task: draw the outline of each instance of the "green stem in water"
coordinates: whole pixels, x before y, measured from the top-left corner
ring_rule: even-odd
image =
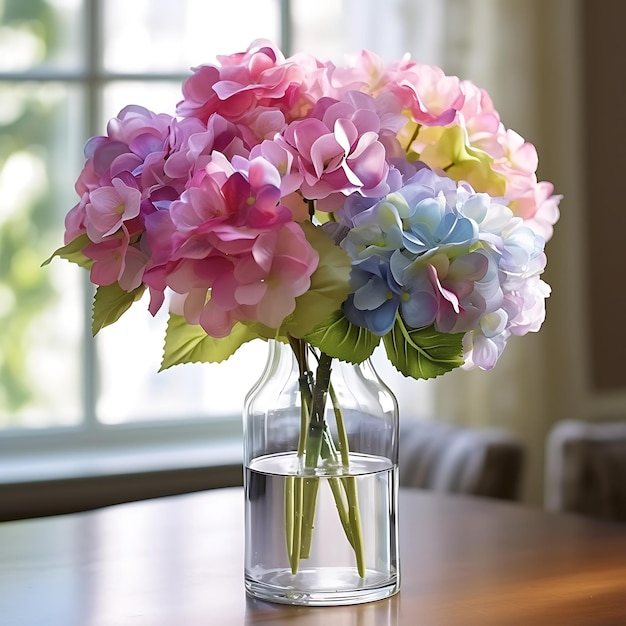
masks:
[[[286,502],[285,506],[287,545],[290,564],[293,575],[297,573],[300,559],[309,557],[310,553],[319,481],[317,477],[290,476],[287,480],[287,485],[285,493]],[[303,458],[307,447],[310,417],[312,412],[313,398],[313,392],[311,386],[312,375],[307,364],[306,343],[290,336],[289,341],[298,363],[299,379],[299,389],[301,400],[301,419],[300,434],[298,446],[298,458]]]
[[[358,501],[358,494],[356,477],[352,476],[345,476],[341,478],[341,483],[345,490],[348,505],[350,534],[352,538],[350,542],[355,552],[359,574],[363,578],[365,574],[365,567],[364,550],[359,506]],[[344,468],[349,469],[349,444],[342,411],[335,392],[330,384],[329,391],[336,419],[340,451]],[[346,525],[342,522],[345,530]],[[337,496],[335,500],[337,503]]]
[[[332,358],[322,352],[319,358],[314,385],[311,389],[312,376],[307,364],[306,342],[290,337],[290,343],[296,357],[299,369],[301,401],[301,428],[298,449],[298,458],[304,458],[304,470],[318,471],[320,461],[331,461],[336,466],[340,460],[345,469],[349,469],[349,444],[342,411],[338,399],[330,382]],[[300,559],[308,558],[310,554],[315,512],[320,479],[317,475],[307,476],[291,476],[287,478],[285,495],[286,535],[288,553],[292,574],[297,574]],[[356,478],[351,476],[331,476],[328,481],[334,498],[340,521],[347,538],[355,553],[359,576],[365,577],[365,563]],[[326,398],[330,394],[338,432],[339,455],[325,418]]]
[[[296,479],[302,481],[303,506],[303,510],[300,551],[299,556],[300,560],[309,558],[310,554],[314,524],[314,519],[319,483],[319,477],[299,477]]]
[[[324,419],[324,414],[327,390],[330,382],[330,374],[331,358],[323,354],[317,369],[316,381],[312,393],[309,416],[306,422],[305,438],[299,441],[299,452],[304,445],[305,469],[317,469],[321,453],[322,443],[327,431],[327,426]],[[300,502],[302,507],[297,511],[300,519],[300,529],[299,544],[293,546],[294,558],[308,558],[310,551],[319,483],[319,477],[300,477],[298,480],[302,496]],[[306,356],[303,351],[299,362],[302,389],[302,378],[307,375],[308,369],[304,364]],[[306,404],[304,397],[301,405]],[[292,572],[295,565],[292,561]]]
[[[342,463],[345,469],[349,467],[349,445],[341,408],[332,384],[329,387],[329,392],[337,425],[338,437]]]
[[[293,541],[295,521],[295,510],[294,506],[295,492],[295,476],[287,476],[285,484],[285,511],[286,533],[286,540],[287,552],[290,564],[293,570]]]
[[[340,520],[345,533],[348,540],[353,549],[355,548],[353,535],[349,517],[348,506],[345,501],[346,493],[342,484],[342,480],[338,477],[331,477],[329,480],[329,485],[333,495]]]
[[[358,573],[361,578],[365,577],[365,558],[359,505],[358,500],[357,480],[355,476],[344,476],[341,480],[346,492],[348,503],[349,519],[349,523],[352,533],[353,540],[352,544],[356,557]]]
[[[289,556],[292,574],[296,574],[298,570],[301,549],[303,513],[303,486],[302,481],[298,476],[294,481],[294,487],[293,492],[294,496],[293,517],[293,527],[291,550]]]

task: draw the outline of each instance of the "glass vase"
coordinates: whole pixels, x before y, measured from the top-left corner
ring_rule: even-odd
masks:
[[[396,398],[380,379],[369,361],[356,365],[329,358],[298,339],[286,344],[270,340],[268,360],[262,376],[246,397],[244,413],[245,583],[247,593],[254,597],[275,602],[316,606],[356,604],[382,599],[399,591],[399,570],[396,521],[398,478],[397,461],[398,439],[398,413]]]

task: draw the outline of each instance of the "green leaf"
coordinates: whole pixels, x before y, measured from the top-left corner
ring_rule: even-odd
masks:
[[[82,251],[91,241],[86,233],[76,238],[68,244],[58,249],[47,259],[42,263],[42,267],[48,265],[54,257],[58,256],[76,264],[86,269],[90,269],[94,261],[86,257],[82,252]]]
[[[388,357],[394,366],[404,375],[417,379],[424,379],[433,378],[450,371],[463,364],[462,351],[462,340],[465,333],[447,334],[435,330],[433,326],[420,329],[408,329],[398,315],[394,326],[390,332],[384,336],[383,340]]]
[[[306,340],[330,356],[353,363],[359,363],[369,358],[380,341],[380,337],[368,330],[355,325],[348,321],[342,310],[337,310],[333,314],[306,336]]]
[[[103,328],[117,321],[123,313],[127,311],[133,303],[140,299],[146,287],[142,285],[130,292],[124,291],[117,282],[113,284],[105,286],[99,286],[96,291],[93,304],[92,333],[94,336]]]
[[[294,311],[285,321],[281,329],[281,334],[290,334],[297,338],[302,338],[312,330],[332,313],[340,308],[348,294],[348,284],[351,266],[351,260],[347,253],[330,238],[321,227],[315,225],[310,222],[304,222],[300,224],[310,245],[319,253],[320,258],[319,265],[311,277],[311,286],[308,291],[296,299],[296,307]]]
[[[215,338],[208,335],[201,326],[188,323],[182,315],[170,314],[167,326],[163,358],[159,372],[172,366],[185,363],[205,362],[219,363],[229,358],[243,344],[258,337],[256,333],[242,323],[236,323],[228,336],[223,338]]]

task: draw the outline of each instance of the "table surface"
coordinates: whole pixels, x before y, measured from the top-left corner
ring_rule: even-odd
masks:
[[[626,625],[626,526],[569,515],[552,514],[520,505],[472,497],[445,496],[416,490],[400,491],[399,515],[402,591],[391,599],[350,607],[314,608],[277,605],[246,598],[243,586],[243,491],[237,487],[115,506],[91,512],[0,524],[0,625],[7,626],[233,626],[241,624],[363,626],[515,626],[609,626]]]

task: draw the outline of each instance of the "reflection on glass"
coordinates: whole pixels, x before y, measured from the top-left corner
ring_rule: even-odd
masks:
[[[217,54],[227,54],[244,50],[255,38],[266,38],[278,42],[280,37],[279,18],[279,0],[232,0],[228,2],[208,2],[204,0],[184,0],[174,3],[170,0],[108,0],[104,5],[104,68],[113,72],[140,72],[188,71],[190,67],[214,61]]]
[[[81,41],[82,0],[3,0],[0,4],[0,71],[19,72],[43,67],[62,69],[75,69],[84,55],[78,54]]]
[[[62,215],[76,201],[72,193],[73,179],[79,166],[72,155],[80,155],[80,142],[75,129],[81,125],[81,101],[76,91],[57,83],[16,84],[0,85],[0,103],[9,102],[9,107],[0,106],[0,329],[0,429],[16,427],[38,427],[74,423],[78,421],[81,377],[79,358],[83,311],[79,278],[66,263],[59,261],[42,270],[41,264],[62,241]]]

